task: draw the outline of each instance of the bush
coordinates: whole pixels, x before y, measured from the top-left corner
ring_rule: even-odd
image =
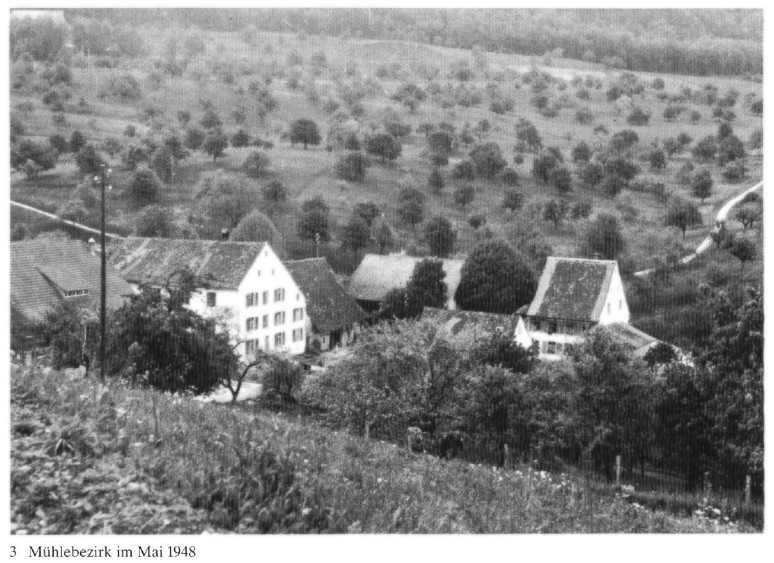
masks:
[[[432,255],[442,258],[446,258],[453,252],[456,237],[456,233],[453,230],[450,221],[444,217],[438,216],[429,220],[424,227],[423,235],[424,241],[431,250]]]
[[[237,148],[249,146],[250,142],[250,138],[248,132],[243,129],[238,129],[231,137],[231,146]]]
[[[505,194],[503,198],[502,207],[508,210],[512,211],[516,211],[520,209],[523,205],[523,195],[519,192],[515,190],[508,190]]]
[[[99,93],[99,98],[113,98],[123,103],[139,100],[142,96],[142,88],[138,82],[131,74],[125,73],[118,76],[111,74],[103,87]]]
[[[247,176],[256,179],[263,175],[267,170],[270,164],[270,158],[262,151],[255,150],[250,152],[250,153],[245,159],[242,164],[242,169]]]
[[[464,160],[455,165],[452,174],[455,179],[459,179],[472,180],[475,178],[475,170],[473,164],[468,160]]]
[[[133,176],[127,190],[129,197],[133,200],[135,204],[143,206],[153,203],[157,198],[160,192],[160,182],[158,177],[151,169],[139,169]]]

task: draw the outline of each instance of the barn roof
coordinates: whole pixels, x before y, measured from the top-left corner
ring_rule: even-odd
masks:
[[[146,283],[164,286],[172,274],[187,269],[213,289],[237,289],[262,250],[268,245],[264,242],[241,242],[201,240],[129,237],[110,254],[110,262],[120,270],[125,279],[133,283]]]
[[[325,257],[284,262],[285,266],[306,298],[306,310],[316,330],[321,333],[328,333],[351,324],[356,323],[366,318],[366,314],[346,291],[331,270]]]
[[[454,310],[448,310],[429,307],[424,307],[422,314],[422,319],[427,319],[439,325],[450,333],[455,335],[466,329],[473,329],[481,334],[493,334],[501,330],[510,336],[514,334],[519,319],[518,315],[510,315],[470,311]]]
[[[617,262],[610,260],[597,260],[559,257],[549,257],[541,276],[535,296],[527,312],[527,316],[554,318],[581,321],[598,322],[611,281],[617,267]]]
[[[356,299],[367,301],[383,301],[386,294],[391,290],[397,288],[405,288],[414,270],[415,265],[426,258],[413,257],[401,254],[381,255],[367,254],[353,274],[349,284],[349,293]],[[459,284],[463,260],[443,259],[443,269],[446,274],[444,281],[447,285],[447,295],[452,299]]]
[[[98,306],[100,298],[101,262],[99,256],[91,253],[84,243],[74,240],[49,240],[12,241],[11,246],[11,301],[12,315],[15,319],[36,322],[44,320],[47,312],[51,311],[61,300],[72,300],[89,308]],[[108,268],[106,274],[107,287],[106,302],[108,308],[112,309],[120,307],[123,301],[122,297],[133,293],[130,285],[113,268]],[[66,296],[77,291],[78,296]]]

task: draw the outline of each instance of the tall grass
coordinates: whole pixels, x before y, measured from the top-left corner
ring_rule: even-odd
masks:
[[[609,490],[566,475],[534,471],[527,467],[509,471],[409,452],[394,445],[359,438],[254,409],[205,404],[186,396],[172,396],[115,383],[106,388],[93,381],[43,368],[12,367],[13,442],[12,447],[12,509],[14,529],[32,533],[93,533],[107,530],[132,533],[226,531],[246,533],[343,532],[390,533],[681,532],[753,531],[743,523],[731,525],[704,517],[678,517],[633,503]],[[98,491],[112,491],[104,503]],[[167,523],[154,530],[147,522]]]

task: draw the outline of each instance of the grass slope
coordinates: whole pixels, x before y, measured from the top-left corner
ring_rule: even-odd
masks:
[[[700,515],[688,518],[651,511],[616,495],[609,489],[591,488],[564,475],[553,475],[524,468],[511,472],[410,453],[394,445],[365,440],[312,425],[303,425],[250,407],[236,408],[207,405],[188,397],[175,397],[116,384],[106,388],[75,373],[61,373],[44,367],[27,368],[12,366],[12,529],[14,533],[89,533],[308,532],[320,531],[368,533],[699,532],[753,531],[746,524],[726,524]]]

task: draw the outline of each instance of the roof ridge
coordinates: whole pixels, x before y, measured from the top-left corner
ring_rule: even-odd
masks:
[[[268,244],[268,241],[232,241],[230,240],[226,241],[214,239],[192,239],[178,238],[156,237],[145,237],[129,236],[126,240],[134,239],[137,240],[157,240],[182,243],[215,244],[225,244],[249,246],[250,245],[263,245]]]

